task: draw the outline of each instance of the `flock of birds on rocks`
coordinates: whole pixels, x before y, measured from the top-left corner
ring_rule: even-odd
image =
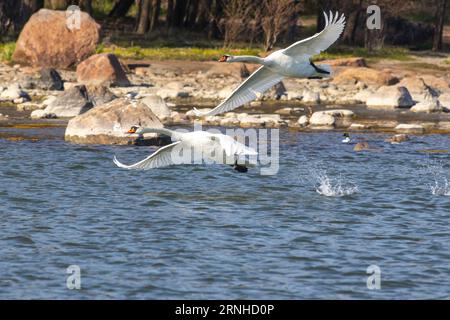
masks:
[[[239,56],[223,55],[219,61],[228,63],[239,62],[255,63],[262,65],[234,90],[226,99],[213,109],[207,112],[202,112],[194,108],[195,116],[210,116],[225,113],[237,108],[242,105],[258,98],[266,91],[287,77],[298,78],[320,78],[329,77],[332,71],[329,65],[314,64],[310,58],[329,48],[339,37],[345,26],[345,16],[330,12],[328,16],[325,12],[325,26],[323,30],[310,37],[294,43],[286,48],[278,50],[263,58],[255,56]],[[145,128],[135,125],[127,133],[141,136],[145,133],[156,133],[169,136],[173,142],[161,148],[146,158],[132,165],[126,165],[120,162],[114,156],[114,163],[119,167],[127,169],[137,169],[144,170],[178,164],[174,159],[173,152],[182,152],[182,150],[202,150],[202,153],[217,162],[230,165],[239,172],[247,172],[247,167],[239,162],[241,156],[254,156],[259,155],[256,151],[235,140],[231,137],[223,134],[214,134],[204,131],[181,133],[162,128]],[[349,137],[345,136],[344,142],[350,141]],[[225,156],[219,158],[217,154]]]

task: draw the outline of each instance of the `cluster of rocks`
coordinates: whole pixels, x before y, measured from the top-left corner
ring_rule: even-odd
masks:
[[[23,91],[20,86],[18,83],[11,85],[8,87],[4,87],[0,86],[0,101],[3,102],[11,102],[16,104],[20,104],[31,100],[31,99],[27,92]]]

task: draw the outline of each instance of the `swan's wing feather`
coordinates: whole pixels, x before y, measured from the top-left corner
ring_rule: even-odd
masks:
[[[226,135],[220,134],[221,135],[216,135],[219,139],[220,147],[224,150],[226,155],[229,156],[250,155],[258,155],[258,153],[253,149],[249,147],[248,147],[232,138],[232,137]]]
[[[219,114],[230,111],[246,103],[256,99],[261,94],[282,80],[283,76],[273,72],[265,66],[261,66],[232,92],[224,101],[211,111],[204,113],[194,108],[194,111],[197,116],[209,116]]]
[[[286,48],[283,52],[288,55],[298,57],[308,58],[321,52],[325,50],[335,42],[339,37],[343,30],[345,26],[345,17],[343,13],[340,17],[337,11],[334,17],[331,11],[328,18],[324,11],[325,21],[325,28],[320,32],[310,37],[297,42]]]
[[[146,158],[134,164],[130,165],[126,165],[118,161],[119,160],[114,155],[114,162],[118,167],[127,169],[142,170],[148,170],[154,168],[169,166],[174,164],[172,160],[171,152],[175,146],[182,142],[181,141],[177,141],[173,143],[160,148],[152,154]]]

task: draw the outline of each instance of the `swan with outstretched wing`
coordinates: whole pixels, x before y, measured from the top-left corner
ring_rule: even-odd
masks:
[[[197,116],[212,116],[230,111],[246,103],[256,99],[266,91],[286,77],[300,78],[321,77],[330,77],[332,68],[328,65],[315,64],[311,61],[311,57],[325,50],[337,40],[345,27],[345,18],[343,14],[340,17],[337,11],[334,15],[330,10],[329,16],[324,12],[325,20],[325,26],[323,30],[313,36],[297,42],[284,49],[276,51],[265,58],[253,56],[237,56],[225,55],[220,58],[219,62],[244,62],[261,64],[262,65],[230,94],[226,99],[213,109],[207,112],[202,112],[194,107],[194,111]]]
[[[247,167],[239,162],[241,157],[250,156],[257,156],[258,154],[255,150],[240,143],[231,137],[223,134],[215,133],[211,133],[204,131],[198,131],[182,133],[163,128],[143,128],[139,126],[134,126],[127,132],[131,134],[137,134],[141,136],[145,133],[156,133],[169,136],[174,142],[161,148],[146,158],[134,164],[130,165],[122,164],[115,156],[113,161],[118,167],[126,169],[142,170],[146,170],[174,165],[199,163],[205,160],[211,161],[217,163],[230,165],[236,170],[240,172],[247,172]],[[193,159],[192,154],[195,154]]]

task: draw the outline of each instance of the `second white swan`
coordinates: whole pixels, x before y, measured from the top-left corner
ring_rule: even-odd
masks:
[[[133,126],[127,133],[142,135],[145,133],[156,133],[166,135],[171,137],[172,143],[161,148],[143,160],[131,165],[126,165],[120,162],[115,156],[113,162],[119,167],[127,169],[145,170],[179,164],[193,164],[191,151],[194,151],[197,161],[202,161],[207,159],[217,163],[230,165],[236,170],[240,172],[247,172],[247,167],[237,162],[243,156],[254,156],[259,155],[255,150],[236,141],[232,137],[222,134],[215,134],[204,131],[198,131],[182,133],[163,128],[143,128],[139,126]]]

